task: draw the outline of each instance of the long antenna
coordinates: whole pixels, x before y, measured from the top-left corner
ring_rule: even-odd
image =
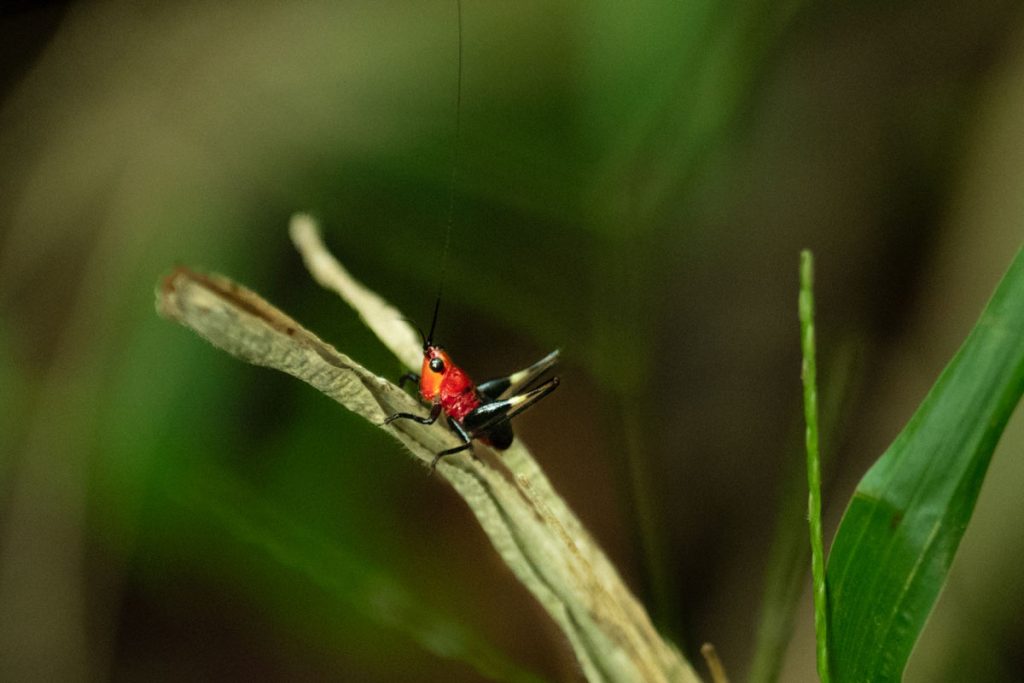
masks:
[[[447,272],[447,259],[449,250],[451,234],[454,222],[455,194],[459,161],[461,130],[461,112],[463,69],[463,42],[462,19],[462,0],[456,0],[458,45],[457,58],[457,78],[455,124],[452,158],[452,166],[449,189],[449,201],[446,230],[441,262],[441,277],[438,289],[429,333],[426,338],[424,346],[428,346],[432,343]]]

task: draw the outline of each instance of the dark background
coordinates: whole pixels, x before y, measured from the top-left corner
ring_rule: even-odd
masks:
[[[390,438],[288,376],[245,366],[154,314],[153,289],[176,263],[224,273],[248,285],[369,368],[395,378],[402,370],[343,303],[311,282],[286,237],[289,215],[303,209],[321,218],[327,241],[358,278],[425,324],[444,268],[447,286],[437,338],[479,380],[521,367],[556,347],[563,350],[562,388],[516,422],[518,432],[669,635],[695,660],[699,643],[713,640],[735,680],[743,680],[751,658],[767,559],[787,476],[802,477],[796,263],[803,246],[817,254],[821,392],[839,414],[823,445],[833,459],[825,499],[828,535],[858,478],[894,437],[971,326],[1024,236],[1024,9],[1010,0],[868,3],[644,1],[464,3],[463,123],[450,253],[442,260],[452,159],[457,41],[454,2],[6,3],[0,26],[0,656],[6,678],[160,680],[477,680],[483,675],[576,680],[579,670],[557,630],[501,563],[457,496],[411,461]],[[944,593],[911,662],[907,681],[1014,681],[1024,672],[1021,511],[1024,429],[1018,417],[1009,425]],[[813,677],[813,631],[806,595],[782,679],[802,682]]]

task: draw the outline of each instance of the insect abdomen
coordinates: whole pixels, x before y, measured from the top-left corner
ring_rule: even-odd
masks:
[[[514,434],[509,420],[502,420],[488,430],[483,440],[490,444],[494,448],[500,450],[504,450],[510,447],[514,439]]]

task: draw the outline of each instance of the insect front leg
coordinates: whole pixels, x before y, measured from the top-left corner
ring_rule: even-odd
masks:
[[[449,423],[456,434],[464,443],[459,446],[442,451],[436,454],[430,464],[431,473],[442,457],[462,451],[471,447],[469,435],[458,421],[450,418]],[[391,415],[386,418],[383,424],[388,424],[399,419],[407,419],[423,425],[430,425],[437,421],[442,411],[441,403],[434,403],[428,417],[402,412]]]
[[[440,403],[434,403],[428,417],[424,417],[409,413],[401,412],[393,414],[387,417],[383,424],[387,425],[398,419],[406,419],[411,420],[423,425],[430,425],[436,422],[442,411],[442,407]]]
[[[418,384],[420,381],[420,375],[411,372],[405,374],[400,377],[398,383],[400,388],[404,388],[406,382],[412,382]]]

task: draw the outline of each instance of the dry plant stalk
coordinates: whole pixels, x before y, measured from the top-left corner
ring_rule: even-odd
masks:
[[[594,682],[673,681],[688,683],[700,680],[676,649],[656,632],[645,610],[622,582],[621,577],[549,482],[529,452],[518,438],[502,456],[478,460],[465,456],[443,459],[436,470],[463,497],[506,564],[545,608],[569,640],[587,679]],[[156,293],[159,314],[192,329],[218,347],[247,362],[281,370],[304,381],[398,439],[421,462],[428,465],[436,452],[457,444],[454,436],[438,422],[429,427],[399,422],[383,426],[384,417],[396,412],[423,412],[416,400],[386,379],[378,377],[325,342],[254,293],[221,276],[200,274],[180,267],[162,281]],[[317,282],[341,295],[394,354],[412,370],[418,370],[422,356],[420,337],[390,304],[352,278],[323,245],[316,224],[306,215],[292,217],[291,236]],[[487,449],[476,442],[474,449]]]
[[[705,643],[701,648],[701,653],[704,658],[710,672],[712,679],[712,683],[730,683],[724,667],[713,644],[709,643]]]

